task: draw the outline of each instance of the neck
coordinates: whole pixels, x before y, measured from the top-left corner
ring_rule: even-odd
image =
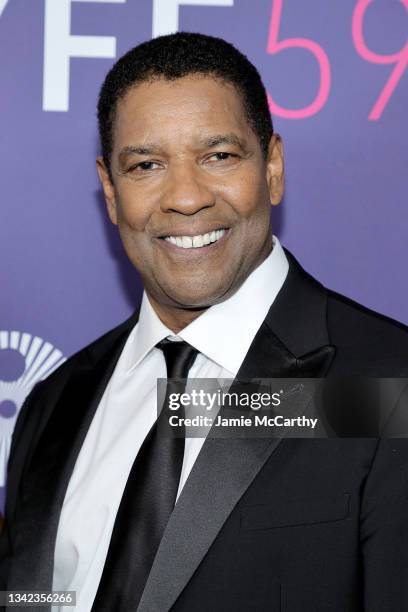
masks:
[[[206,311],[208,307],[187,309],[177,308],[171,308],[157,301],[150,295],[148,295],[149,300],[157,315],[165,326],[172,330],[174,334],[178,334],[181,331],[194,320],[199,317],[202,313]]]

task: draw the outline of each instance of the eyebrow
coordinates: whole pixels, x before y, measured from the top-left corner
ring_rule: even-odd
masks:
[[[143,145],[132,145],[126,146],[119,152],[119,157],[125,156],[123,155],[130,154],[147,155],[158,152],[160,149],[159,145],[151,143],[146,143]]]
[[[216,146],[225,144],[230,145],[237,146],[243,150],[245,150],[247,144],[245,140],[232,133],[227,134],[219,134],[205,138],[204,138],[199,141],[202,146],[210,148]]]
[[[236,146],[245,152],[247,144],[245,140],[232,133],[227,134],[218,134],[203,138],[201,138],[198,142],[201,147],[210,148],[222,145],[231,145]],[[120,158],[129,154],[148,155],[162,151],[160,145],[148,142],[141,145],[130,145],[126,146],[120,151],[119,156]]]

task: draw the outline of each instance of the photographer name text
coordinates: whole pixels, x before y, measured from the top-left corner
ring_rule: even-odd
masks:
[[[221,427],[229,428],[234,427],[307,427],[313,429],[317,426],[318,419],[301,416],[290,418],[279,415],[272,417],[256,415],[249,417],[242,416],[238,417],[226,417],[219,415],[215,418],[208,416],[199,415],[190,418],[186,417],[181,417],[177,415],[171,415],[169,418],[169,425],[172,427]]]

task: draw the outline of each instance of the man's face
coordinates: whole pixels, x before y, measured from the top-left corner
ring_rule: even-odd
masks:
[[[112,222],[117,225],[128,257],[140,273],[148,295],[159,304],[181,308],[207,307],[224,300],[235,292],[245,279],[268,255],[272,246],[270,226],[270,205],[280,203],[283,187],[283,165],[281,141],[276,135],[270,141],[268,161],[263,158],[258,138],[248,124],[240,95],[233,86],[208,76],[191,75],[174,81],[160,79],[140,84],[130,90],[118,104],[114,125],[112,163],[113,184],[99,157],[98,168]]]

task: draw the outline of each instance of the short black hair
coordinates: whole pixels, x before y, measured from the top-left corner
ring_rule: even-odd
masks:
[[[230,43],[220,38],[192,32],[180,32],[161,36],[140,44],[129,51],[118,60],[108,73],[101,88],[98,103],[98,123],[103,160],[111,178],[111,157],[113,145],[113,128],[117,104],[119,100],[125,96],[128,90],[140,83],[160,78],[174,80],[192,74],[209,75],[234,85],[241,95],[249,124],[257,136],[265,159],[267,155],[269,142],[273,132],[273,127],[266,92],[258,71],[248,58]]]

